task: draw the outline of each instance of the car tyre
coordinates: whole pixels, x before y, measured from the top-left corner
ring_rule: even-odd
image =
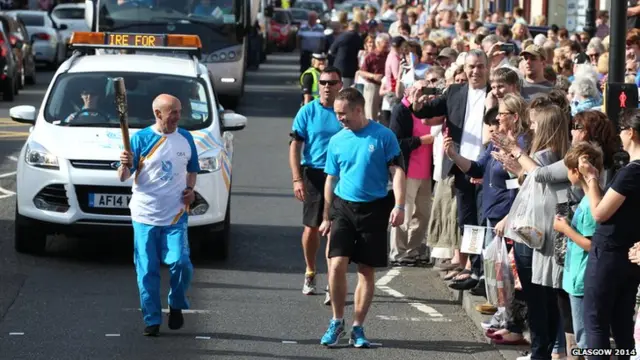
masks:
[[[231,198],[229,198],[222,230],[214,231],[209,228],[204,229],[199,240],[200,242],[200,250],[205,258],[217,261],[223,261],[227,259],[229,254],[230,232],[231,223],[230,216],[231,209],[230,208]]]
[[[5,79],[5,82],[3,90],[3,100],[6,101],[10,102],[14,101],[15,97],[15,82],[14,78],[9,77]]]
[[[20,90],[24,89],[26,82],[26,73],[24,63],[23,66],[21,70],[19,75],[20,77],[20,79],[17,85],[18,85],[17,87],[16,94],[18,94],[18,90]]]
[[[34,68],[30,75],[26,76],[25,80],[26,84],[31,85],[35,85],[36,83],[36,74],[35,65]]]
[[[46,247],[47,233],[43,231],[41,227],[39,227],[29,219],[19,214],[16,203],[15,213],[14,232],[14,246],[16,251],[20,253],[39,255],[45,253]]]

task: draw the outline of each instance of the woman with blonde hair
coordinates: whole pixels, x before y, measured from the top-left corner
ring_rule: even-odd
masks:
[[[557,354],[566,354],[564,336],[559,332],[562,328],[557,295],[557,291],[562,288],[562,266],[558,265],[554,259],[555,247],[554,241],[555,237],[552,220],[548,222],[543,230],[543,240],[541,248],[533,249],[520,242],[514,243],[514,255],[518,274],[528,309],[528,317],[531,334],[531,358],[540,359],[551,359],[557,339],[559,343]],[[542,168],[562,160],[569,148],[569,120],[567,110],[548,101],[541,101],[547,97],[541,97],[532,102],[529,108],[530,127],[534,132],[530,150],[521,149],[514,157],[511,145],[516,143],[503,133],[494,135],[494,142],[506,153],[497,157],[507,169],[518,174],[519,178],[530,176],[543,185],[542,199],[541,203],[543,214],[553,219],[558,201],[565,202],[570,184],[566,182],[548,183],[541,180],[538,175]],[[521,160],[526,152],[530,155],[526,159],[532,159],[537,166],[527,171],[511,162]],[[505,222],[496,226],[496,232],[504,234],[504,230],[513,219],[507,219]]]
[[[603,76],[608,75],[609,65],[609,52],[605,52],[598,58],[597,65],[597,70],[599,74]]]
[[[519,23],[515,23],[512,27],[513,40],[520,49],[524,49],[526,48],[523,43],[526,39],[531,39],[531,35],[528,28],[525,24]]]
[[[358,68],[361,68],[364,63],[364,60],[368,54],[374,51],[375,47],[375,36],[369,34],[365,39],[363,44],[364,48],[358,52]],[[364,85],[367,81],[359,76],[358,72],[356,72],[355,80],[354,83],[354,87],[362,93],[364,89]]]
[[[517,193],[517,190],[507,185],[512,176],[505,170],[501,163],[492,156],[492,152],[500,150],[491,142],[477,161],[465,158],[456,151],[451,138],[447,137],[444,141],[445,154],[451,158],[461,171],[472,178],[481,178],[484,184],[481,203],[483,216],[482,224],[490,228],[498,228],[503,223],[510,210]],[[498,131],[513,134],[521,146],[527,147],[531,139],[531,134],[526,114],[526,103],[520,95],[514,94],[508,94],[500,101],[496,118],[498,122]],[[486,333],[498,344],[520,344],[524,343],[523,330],[523,322],[520,318],[513,321],[514,314],[508,313],[506,317],[510,322],[508,328]],[[462,273],[472,274],[480,279],[477,287],[479,291],[484,291],[484,286],[482,257],[478,256],[474,261],[470,270],[457,269]],[[478,311],[482,312],[497,311],[493,307],[487,304],[477,307]],[[502,234],[488,233],[484,245],[488,245],[495,235],[502,236]],[[492,122],[485,122],[487,126],[492,126]]]

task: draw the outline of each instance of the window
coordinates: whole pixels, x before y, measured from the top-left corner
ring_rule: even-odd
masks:
[[[77,20],[84,19],[85,12],[84,8],[60,8],[53,11],[53,16],[58,18],[61,19],[68,19]]]
[[[176,97],[181,101],[182,113],[179,126],[188,130],[196,130],[208,127],[211,123],[213,118],[211,111],[212,107],[205,82],[194,78],[146,73],[115,72],[67,73],[60,76],[56,81],[46,105],[44,114],[47,121],[56,125],[64,126],[97,127],[119,127],[119,121],[116,110],[113,86],[113,78],[124,77],[127,93],[129,128],[143,128],[155,123],[152,107],[153,100],[162,93],[167,93]]]
[[[281,11],[276,11],[274,14],[274,21],[279,24],[287,24],[289,23],[289,19],[285,12]]]
[[[45,20],[43,15],[27,14],[21,14],[17,17],[27,26],[45,26]]]

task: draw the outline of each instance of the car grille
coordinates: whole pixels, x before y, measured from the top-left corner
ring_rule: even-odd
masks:
[[[39,191],[35,198],[39,198],[48,204],[55,206],[64,211],[68,210],[69,206],[68,197],[65,188],[63,184],[52,184],[45,187]]]
[[[109,215],[121,215],[130,216],[130,210],[127,208],[94,208],[89,206],[89,194],[92,193],[117,194],[131,194],[131,187],[111,186],[104,186],[82,185],[75,185],[75,189],[77,197],[81,210],[85,213]]]
[[[108,170],[115,171],[119,165],[119,161],[111,160],[70,160],[71,165],[75,168],[85,169],[104,170]]]

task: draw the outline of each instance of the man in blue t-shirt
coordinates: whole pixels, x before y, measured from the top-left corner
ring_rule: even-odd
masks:
[[[162,319],[160,291],[160,264],[168,264],[170,275],[169,310],[168,327],[173,330],[181,328],[184,323],[182,310],[190,307],[185,293],[189,287],[193,271],[187,235],[188,219],[188,207],[195,199],[194,189],[198,173],[200,169],[197,151],[192,135],[187,131],[177,127],[182,109],[179,99],[167,94],[160,94],[153,102],[153,109],[157,123],[135,133],[130,140],[131,152],[123,151],[120,156],[121,164],[118,170],[119,180],[123,182],[134,175],[131,200],[129,205],[134,233],[134,258],[142,312],[146,327],[142,333],[146,336],[157,336]]]
[[[340,71],[332,66],[323,70],[319,78],[320,98],[312,101],[300,109],[293,122],[291,135],[292,139],[289,151],[289,161],[293,178],[293,188],[296,198],[303,202],[303,221],[304,229],[302,237],[302,243],[306,266],[306,271],[302,294],[309,295],[316,293],[316,259],[320,244],[320,238],[318,229],[322,221],[322,217],[325,200],[323,194],[326,176],[324,172],[328,142],[330,138],[341,130],[342,126],[334,113],[333,106],[334,100],[342,86]],[[327,288],[325,299],[325,305],[330,303],[329,292]]]
[[[354,318],[350,341],[355,347],[369,347],[370,343],[364,335],[363,324],[373,297],[375,276],[374,267],[387,267],[387,229],[389,222],[394,227],[402,224],[404,220],[405,178],[404,164],[398,141],[393,132],[381,124],[366,118],[364,112],[365,100],[361,93],[353,87],[341,90],[334,103],[334,111],[344,128],[329,141],[325,171],[327,175],[325,187],[325,207],[320,232],[324,235],[330,233],[329,256],[330,261],[329,284],[333,316],[328,329],[320,341],[323,346],[335,346],[345,334],[344,310],[347,292],[346,273],[351,260],[358,265],[359,280],[354,297]],[[387,191],[390,174],[393,174],[393,195]]]

